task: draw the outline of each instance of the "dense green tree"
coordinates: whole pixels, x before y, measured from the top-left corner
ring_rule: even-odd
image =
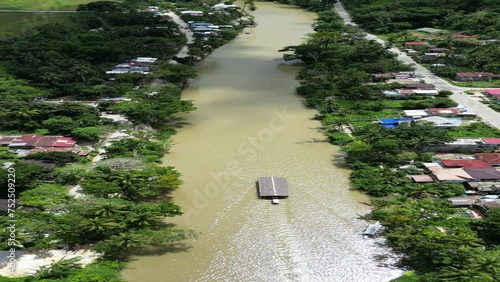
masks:
[[[31,207],[37,208],[43,210],[47,210],[60,211],[71,199],[67,192],[66,188],[62,186],[50,184],[47,184],[22,192],[19,199],[22,206]]]

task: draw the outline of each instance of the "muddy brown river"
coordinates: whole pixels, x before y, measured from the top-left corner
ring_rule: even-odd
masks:
[[[186,214],[171,221],[181,227],[200,231],[199,239],[184,242],[168,253],[152,254],[132,257],[129,266],[122,274],[127,281],[195,281],[243,281],[247,282],[286,281],[335,281],[370,282],[388,281],[400,275],[401,271],[391,266],[390,250],[383,246],[384,239],[364,239],[360,234],[368,223],[358,217],[369,212],[368,197],[349,189],[349,171],[342,167],[342,155],[338,148],[329,144],[317,130],[319,122],[312,120],[316,111],[304,107],[300,98],[293,93],[298,83],[294,78],[299,68],[283,62],[278,50],[287,45],[301,44],[311,29],[315,14],[275,3],[259,2],[255,15],[258,26],[217,50],[199,65],[199,76],[183,94],[184,99],[193,100],[199,109],[186,116],[186,124],[175,137],[171,153],[165,156],[164,164],[176,167],[183,175],[184,184],[172,194],[174,201],[184,208]],[[291,196],[278,205],[271,205],[269,200],[258,199],[255,182],[261,176],[282,176],[288,178]]]

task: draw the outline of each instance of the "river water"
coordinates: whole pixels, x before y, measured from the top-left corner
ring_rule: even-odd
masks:
[[[300,44],[310,32],[315,14],[271,2],[258,2],[258,9],[254,13],[258,26],[217,50],[199,65],[199,76],[183,94],[184,99],[193,100],[199,109],[186,116],[186,122],[175,137],[171,153],[165,156],[164,164],[173,166],[183,174],[184,185],[172,194],[174,202],[184,207],[185,215],[171,220],[179,227],[200,231],[199,238],[176,246],[168,253],[152,254],[132,257],[129,266],[122,274],[127,281],[246,281],[330,281],[374,282],[388,281],[402,272],[390,266],[391,259],[380,259],[391,252],[382,245],[383,239],[363,239],[360,234],[368,223],[358,217],[370,212],[366,196],[349,189],[348,170],[342,167],[342,155],[338,148],[327,143],[323,135],[317,132],[318,122],[313,120],[316,111],[303,107],[301,98],[292,93],[298,84],[295,78],[298,68],[282,61],[278,50],[285,46]],[[270,200],[257,199],[255,181],[261,176],[282,176],[288,178],[291,196],[278,205],[271,205]]]

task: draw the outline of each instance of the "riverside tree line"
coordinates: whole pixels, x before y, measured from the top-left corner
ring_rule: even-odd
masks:
[[[371,74],[404,71],[409,71],[410,67],[402,64],[380,44],[365,39],[359,30],[344,25],[338,15],[332,9],[319,12],[314,28],[317,33],[311,34],[305,44],[283,48],[285,59],[300,59],[306,64],[297,76],[301,83],[296,92],[304,97],[305,104],[318,110],[317,118],[322,122],[322,130],[334,144],[341,145],[346,154],[345,163],[352,169],[351,180],[354,187],[364,191],[373,197],[374,210],[372,216],[388,227],[386,234],[389,242],[395,250],[403,254],[401,265],[415,271],[397,281],[500,281],[500,253],[499,249],[500,209],[492,209],[484,220],[474,220],[456,216],[457,210],[445,201],[446,197],[461,195],[465,192],[463,185],[443,183],[417,184],[406,178],[415,168],[399,168],[410,163],[415,165],[432,160],[432,154],[421,152],[424,146],[453,140],[461,136],[475,137],[500,136],[499,131],[479,122],[452,130],[440,129],[429,123],[403,124],[391,130],[372,122],[379,118],[398,116],[404,109],[457,106],[455,102],[446,97],[449,93],[443,93],[442,97],[432,98],[424,97],[411,100],[387,100],[380,93],[384,88],[390,89],[394,85],[373,84]],[[348,125],[353,129],[352,137],[341,131]]]
[[[1,278],[2,281],[120,281],[119,273],[128,254],[135,251],[166,252],[185,248],[177,241],[197,237],[196,231],[179,229],[168,223],[168,218],[183,214],[182,209],[168,199],[168,193],[182,184],[181,175],[173,167],[159,166],[170,145],[169,137],[175,132],[177,114],[194,110],[193,102],[180,99],[185,80],[196,77],[193,57],[202,57],[237,35],[241,27],[237,26],[207,40],[197,35],[191,49],[190,57],[175,65],[168,63],[186,41],[176,24],[152,13],[138,12],[153,4],[147,1],[126,1],[122,3],[102,1],[81,5],[67,24],[42,25],[19,35],[10,35],[0,38],[0,130],[3,134],[50,134],[77,137],[80,144],[94,146],[107,133],[122,129],[132,136],[112,143],[103,154],[104,160],[96,164],[90,163],[95,153],[86,158],[67,152],[40,152],[21,158],[6,148],[0,148],[0,163],[13,162],[16,173],[16,193],[20,206],[16,211],[16,248],[31,250],[90,248],[102,253],[104,257],[83,269],[77,259],[62,260],[40,269],[32,276],[11,279]],[[150,76],[140,74],[120,74],[109,80],[105,72],[117,64],[139,56],[159,58]],[[210,15],[210,19],[200,19],[216,23],[235,21],[243,14],[240,10],[228,14]],[[116,125],[112,120],[100,116],[101,111],[125,115],[133,126]],[[8,227],[7,217],[0,217],[0,246],[7,249]],[[7,170],[0,169],[0,187],[7,187]],[[69,196],[68,187],[81,188],[82,197]],[[99,99],[105,97],[125,97],[129,99],[118,102]],[[72,101],[98,101],[96,108]],[[172,5],[158,1],[157,6],[165,7]],[[64,99],[62,103],[45,101],[45,99],[59,100]],[[146,130],[131,130],[136,126]],[[153,80],[160,83],[150,85]],[[1,193],[5,199],[6,190]]]

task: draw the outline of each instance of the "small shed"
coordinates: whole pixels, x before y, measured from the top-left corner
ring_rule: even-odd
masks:
[[[259,178],[257,182],[259,194],[260,197],[289,197],[288,185],[287,180],[283,177],[278,177],[272,176],[270,177],[263,177]]]

